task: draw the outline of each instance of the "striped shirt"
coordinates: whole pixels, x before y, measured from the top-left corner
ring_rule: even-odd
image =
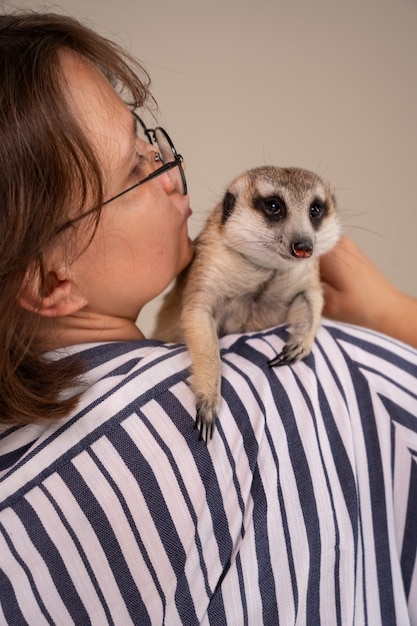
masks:
[[[221,340],[223,368],[221,412],[213,438],[206,446],[193,428],[195,402],[187,383],[189,360],[184,346],[148,341],[84,345],[70,348],[87,363],[86,385],[75,413],[60,422],[39,424],[3,432],[0,441],[0,624],[58,624],[215,625],[398,625],[417,624],[417,351],[384,336],[347,325],[326,322],[320,327],[312,355],[293,366],[271,368],[266,364],[281,349],[287,335],[285,327],[246,335],[230,335]]]

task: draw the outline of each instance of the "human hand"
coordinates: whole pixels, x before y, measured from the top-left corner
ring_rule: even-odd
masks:
[[[322,257],[320,268],[324,291],[325,304],[323,311],[324,316],[337,320],[367,327],[390,335],[417,347],[417,299],[407,295],[396,288],[369,259],[349,237],[341,237],[337,245],[327,254]]]
[[[375,316],[378,316],[381,309],[394,288],[378,269],[371,262],[351,239],[347,237],[341,237],[337,245],[327,254],[322,257],[320,266],[321,276],[324,286],[325,304],[323,314],[327,317],[342,321],[373,327],[375,323]]]

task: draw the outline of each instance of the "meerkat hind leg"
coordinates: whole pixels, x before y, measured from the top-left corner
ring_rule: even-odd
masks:
[[[268,362],[271,367],[275,366],[288,365],[304,358],[310,354],[313,344],[320,318],[322,306],[322,297],[321,293],[308,291],[304,291],[297,294],[293,299],[287,312],[286,320],[290,325],[290,337],[280,353]]]

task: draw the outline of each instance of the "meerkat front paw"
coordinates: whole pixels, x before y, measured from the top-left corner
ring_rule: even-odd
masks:
[[[204,440],[206,443],[212,438],[218,414],[218,410],[219,402],[216,400],[214,401],[205,397],[200,397],[196,403],[196,409],[195,428],[199,430],[200,435],[200,439]]]
[[[277,366],[288,365],[296,362],[305,358],[310,354],[312,347],[302,342],[291,342],[286,344],[281,352],[267,363],[271,367]]]

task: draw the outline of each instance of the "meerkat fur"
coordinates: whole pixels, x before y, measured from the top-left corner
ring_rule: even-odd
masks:
[[[210,215],[202,232],[195,241],[195,255],[191,264],[178,277],[172,290],[167,294],[157,317],[154,336],[165,341],[185,341],[191,358],[191,386],[196,398],[196,425],[206,442],[212,435],[220,404],[221,370],[218,337],[230,333],[254,331],[285,323],[289,324],[289,338],[281,353],[268,363],[272,366],[290,364],[307,356],[311,351],[322,313],[323,299],[319,273],[319,257],[334,246],[340,235],[340,225],[334,197],[327,182],[313,172],[299,168],[281,168],[273,166],[263,166],[246,171],[232,181],[221,200]]]

